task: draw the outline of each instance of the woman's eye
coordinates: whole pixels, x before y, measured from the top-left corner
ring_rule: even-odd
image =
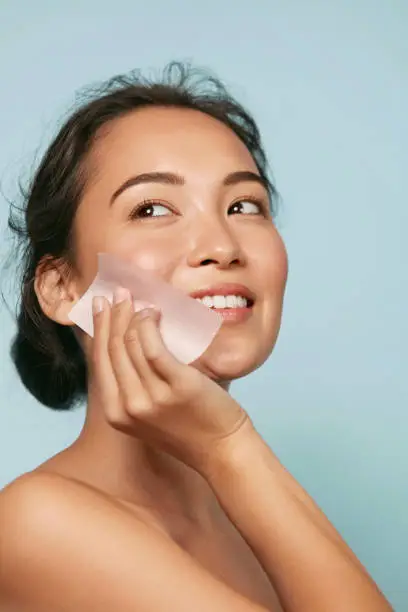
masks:
[[[131,212],[131,218],[145,218],[165,216],[172,214],[168,207],[162,204],[152,202],[143,204]]]
[[[235,214],[239,213],[244,214],[262,214],[263,208],[261,204],[250,200],[243,200],[233,203],[229,209],[229,214]]]

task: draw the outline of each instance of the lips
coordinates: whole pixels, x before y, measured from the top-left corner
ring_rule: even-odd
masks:
[[[253,313],[253,307],[255,300],[255,295],[249,288],[244,285],[235,283],[229,283],[210,286],[190,293],[190,296],[203,302],[207,298],[209,304],[204,304],[212,310],[218,313],[223,319],[223,324],[232,325],[239,323],[243,323],[250,319]],[[219,308],[217,306],[221,296],[225,298],[223,307]],[[230,296],[235,296],[232,306],[228,304]],[[212,296],[215,299],[211,300]]]
[[[193,298],[203,298],[206,296],[229,296],[233,295],[237,296],[241,296],[247,299],[248,303],[248,307],[252,307],[255,301],[255,294],[245,285],[234,283],[225,283],[223,284],[213,285],[194,291],[189,294]]]

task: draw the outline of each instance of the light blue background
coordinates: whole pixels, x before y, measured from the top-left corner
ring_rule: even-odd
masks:
[[[407,611],[408,483],[407,303],[408,168],[408,4],[405,0],[349,1],[276,0],[134,1],[117,0],[108,8],[99,0],[61,2],[2,0],[0,7],[0,136],[0,167],[2,187],[8,197],[15,196],[17,178],[31,169],[36,149],[45,147],[55,128],[55,122],[74,99],[73,92],[83,85],[135,68],[161,68],[169,59],[191,59],[216,71],[258,118],[283,202],[279,225],[289,251],[290,271],[282,330],[274,355],[260,371],[234,385],[235,392],[272,448],[329,516],[399,611]],[[55,414],[37,404],[21,387],[7,355],[14,324],[4,307],[0,316],[1,351],[0,384],[0,487],[69,444],[79,433],[84,413]],[[8,209],[5,199],[0,200],[0,231],[5,228]],[[5,255],[7,245],[2,237],[0,254]]]

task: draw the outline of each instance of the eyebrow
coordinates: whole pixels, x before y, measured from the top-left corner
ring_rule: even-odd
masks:
[[[151,183],[172,185],[175,186],[183,186],[186,180],[180,175],[168,172],[150,172],[131,177],[124,182],[113,194],[110,200],[110,205],[127,189],[138,185]],[[256,182],[269,191],[269,184],[267,179],[252,171],[237,171],[229,174],[223,179],[222,186],[230,186],[235,185],[241,182]]]

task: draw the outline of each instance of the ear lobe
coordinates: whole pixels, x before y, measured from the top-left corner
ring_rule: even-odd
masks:
[[[78,299],[78,295],[74,289],[74,282],[70,280],[67,266],[49,260],[41,263],[37,268],[34,283],[34,289],[41,308],[46,316],[52,320],[62,325],[72,326],[75,324],[67,317],[70,311]]]

